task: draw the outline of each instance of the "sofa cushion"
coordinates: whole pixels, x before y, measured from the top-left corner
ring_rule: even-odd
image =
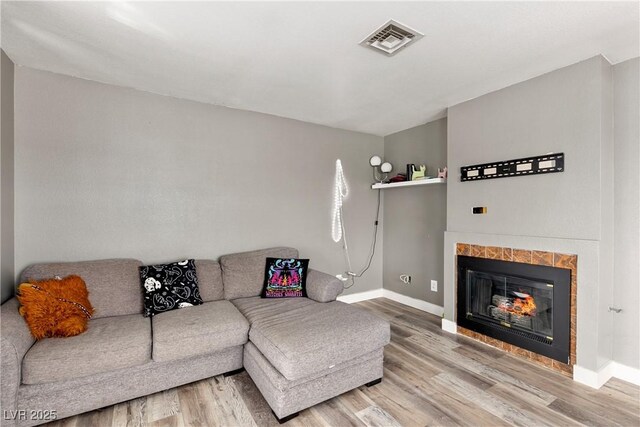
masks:
[[[26,354],[23,360],[22,373],[22,383],[27,384],[36,384],[61,381],[139,365],[149,362],[151,358],[151,321],[140,314],[131,315],[103,318],[91,320],[87,331],[81,335],[65,338],[48,338],[36,342]]]
[[[111,259],[105,260],[60,263],[48,263],[31,265],[22,272],[21,282],[52,278],[56,276],[65,277],[71,275],[78,275],[85,281],[89,294],[89,298],[95,310],[93,317],[94,319],[106,317],[142,313],[143,306],[138,269],[142,262],[132,259]]]
[[[310,304],[262,318],[251,323],[249,339],[281,374],[291,382],[324,370],[333,368],[334,366],[378,349],[389,343],[390,337],[390,326],[388,322],[364,310],[341,302],[319,303],[311,301]]]
[[[248,298],[241,298],[233,300],[232,302],[249,322],[251,325],[261,320],[270,319],[279,315],[289,312],[314,304],[313,300],[306,298],[269,299],[264,299],[259,297],[252,297]]]
[[[298,258],[298,252],[295,248],[278,247],[247,252],[225,255],[220,258],[224,287],[224,293],[225,299],[230,300],[238,298],[258,296],[261,292],[263,285],[264,274],[267,257],[280,258]]]
[[[202,260],[196,259],[195,263],[198,282],[201,297],[203,301],[213,301],[222,300],[224,297],[224,292],[222,280],[222,273],[219,262],[212,260]]]
[[[220,351],[230,347],[246,344],[248,339],[249,323],[245,318],[229,301],[222,300],[207,303],[182,310],[171,311],[159,314],[153,317],[153,361],[168,361]]]

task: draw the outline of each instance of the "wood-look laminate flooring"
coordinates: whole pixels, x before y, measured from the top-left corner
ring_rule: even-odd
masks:
[[[611,380],[598,391],[579,384],[566,377],[465,337],[443,332],[440,327],[440,318],[383,298],[358,303],[357,305],[389,320],[391,324],[391,342],[385,349],[384,376],[382,383],[369,388],[364,386],[303,411],[285,425],[289,427],[308,426],[503,426],[507,425],[526,426],[640,426],[640,388],[616,379]],[[51,423],[50,427],[100,426],[279,426],[268,405],[246,372],[229,377],[219,376]]]

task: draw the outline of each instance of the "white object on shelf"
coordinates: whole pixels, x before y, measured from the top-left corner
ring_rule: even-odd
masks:
[[[425,179],[413,181],[405,181],[389,183],[376,183],[371,186],[372,189],[380,189],[400,187],[413,186],[433,184],[446,184],[446,178],[431,178],[429,179]]]

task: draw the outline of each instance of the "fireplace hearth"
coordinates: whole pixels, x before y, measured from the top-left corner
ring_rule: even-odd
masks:
[[[547,357],[565,364],[570,364],[571,292],[571,270],[549,266],[458,255],[457,294],[457,325],[462,327]]]

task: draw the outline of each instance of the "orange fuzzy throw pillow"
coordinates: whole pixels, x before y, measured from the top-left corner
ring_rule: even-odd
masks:
[[[17,297],[21,305],[19,311],[27,323],[33,336],[37,339],[49,337],[66,337],[78,335],[86,331],[88,321],[91,317],[94,310],[88,298],[88,293],[85,282],[78,276],[73,275],[60,279],[50,279],[21,284],[18,288],[18,293]]]

